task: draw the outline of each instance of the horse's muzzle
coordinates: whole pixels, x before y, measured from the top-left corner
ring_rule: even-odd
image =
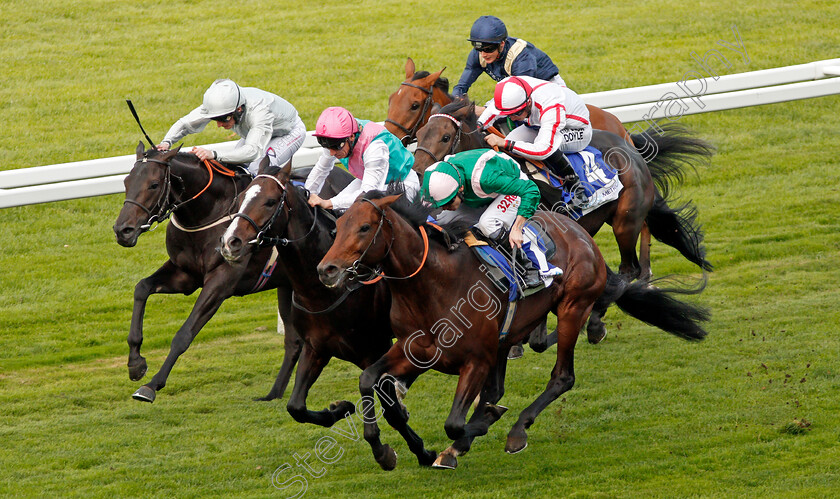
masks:
[[[137,227],[123,224],[124,225],[114,225],[113,229],[115,234],[117,243],[124,247],[134,247],[136,244],[141,232]]]
[[[344,270],[333,264],[328,262],[323,262],[318,265],[317,269],[320,281],[328,288],[335,288],[343,284],[344,279],[347,274]]]

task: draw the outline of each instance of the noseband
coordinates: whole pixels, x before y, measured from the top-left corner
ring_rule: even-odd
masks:
[[[421,112],[412,128],[410,129],[395,121],[387,118],[384,122],[393,124],[406,134],[401,140],[405,146],[416,140],[416,133],[422,121],[423,117],[429,109],[432,102],[434,90],[434,83],[430,89],[408,82],[403,82],[400,84],[425,91],[427,95]]]
[[[136,201],[131,199],[125,199],[124,204],[131,204],[140,208],[146,213],[149,218],[146,224],[140,226],[141,234],[150,230],[153,224],[161,222],[168,218],[176,206],[166,207],[165,201],[169,196],[171,190],[170,169],[170,163],[147,157],[145,156],[136,162],[135,166],[139,163],[156,163],[164,166],[166,169],[164,177],[164,187],[161,192],[160,196],[155,204],[151,209]],[[152,210],[157,212],[153,214]]]
[[[447,156],[456,153],[461,140],[463,132],[461,126],[461,121],[450,115],[446,114],[434,114],[429,117],[429,121],[436,117],[446,118],[455,124],[456,134],[455,138],[452,142],[448,152],[443,154],[439,159],[431,150],[418,145],[415,152],[423,152],[427,154],[436,162],[440,161]]]

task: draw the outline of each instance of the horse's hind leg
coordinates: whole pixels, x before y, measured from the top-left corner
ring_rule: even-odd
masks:
[[[639,279],[647,281],[653,276],[650,258],[651,234],[647,222],[644,222],[640,233],[639,252],[640,274]]]
[[[161,368],[154,376],[151,381],[137,390],[132,396],[137,400],[151,402],[155,400],[156,392],[165,386],[167,378],[180,355],[186,351],[195,337],[223,303],[230,295],[239,276],[232,267],[226,265],[215,268],[210,278],[206,280],[189,316],[185,322],[176,333],[171,343],[170,351]]]
[[[640,263],[637,257],[636,247],[641,229],[641,224],[633,220],[632,212],[628,212],[620,219],[614,220],[612,228],[613,228],[614,236],[618,245],[621,258],[621,262],[619,268],[619,272],[629,280],[631,281],[639,277],[641,273]]]
[[[284,356],[282,364],[274,384],[267,395],[255,400],[262,401],[268,401],[284,397],[283,396],[291,376],[292,371],[300,356],[303,348],[303,340],[291,322],[291,288],[283,287],[277,288],[278,302],[278,310],[284,325]]]
[[[188,294],[197,288],[195,282],[185,273],[176,267],[171,261],[168,261],[149,277],[139,281],[135,287],[133,307],[130,329],[127,340],[129,347],[129,353],[128,364],[129,376],[132,381],[137,381],[143,378],[147,370],[147,364],[145,358],[140,353],[140,349],[143,339],[143,322],[147,300],[151,294],[160,293],[184,293]]]
[[[562,394],[572,388],[575,380],[573,364],[574,356],[574,349],[579,332],[591,309],[591,304],[587,306],[574,302],[570,307],[565,307],[557,312],[558,319],[557,334],[558,332],[557,359],[550,380],[544,392],[528,407],[520,414],[519,418],[508,434],[505,450],[509,453],[518,453],[527,446],[527,436],[526,429],[532,425],[536,418],[548,405]]]

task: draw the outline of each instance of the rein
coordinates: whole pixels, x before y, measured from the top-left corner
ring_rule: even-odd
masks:
[[[415,141],[416,141],[416,133],[422,121],[423,117],[429,109],[432,102],[434,90],[434,85],[429,89],[406,81],[400,84],[425,91],[427,96],[424,102],[422,110],[417,120],[411,129],[409,129],[403,125],[391,119],[386,119],[385,122],[393,124],[406,134],[400,141],[407,145]]]
[[[348,268],[345,271],[355,277],[360,277],[359,267],[365,265],[360,262],[375,242],[377,237],[380,233],[384,223],[387,222],[391,228],[392,237],[387,250],[383,258],[390,253],[394,240],[393,224],[386,216],[384,211],[369,199],[363,198],[362,200],[371,204],[380,213],[381,217],[376,231],[370,243],[357,260]],[[395,276],[387,276],[380,270],[374,269],[370,269],[370,275],[375,277],[365,281],[358,281],[362,284],[366,285],[375,283],[383,279],[398,280],[403,280],[411,278],[418,274],[425,264],[429,253],[429,241],[424,227],[420,227],[420,233],[424,243],[424,253],[419,267],[410,275],[401,277]]]
[[[291,240],[284,237],[276,237],[266,236],[264,233],[270,229],[279,214],[287,203],[287,190],[283,184],[274,176],[265,174],[259,174],[254,178],[268,178],[277,183],[281,190],[282,194],[276,210],[265,224],[261,227],[251,218],[243,212],[239,212],[231,216],[231,219],[241,218],[248,222],[257,232],[256,237],[247,243],[262,246],[274,246],[278,244],[285,246],[305,239],[315,230],[319,210],[318,207],[313,207],[313,221],[308,231],[302,236]],[[291,214],[292,210],[291,206],[288,206],[289,214]]]

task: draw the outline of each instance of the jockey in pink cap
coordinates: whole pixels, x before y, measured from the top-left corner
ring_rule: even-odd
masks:
[[[387,184],[394,182],[402,182],[408,197],[413,198],[420,188],[419,178],[412,169],[414,158],[398,139],[381,125],[367,120],[356,120],[348,110],[341,107],[330,107],[323,111],[317,121],[314,135],[324,150],[307,178],[305,186],[311,193],[309,201],[310,205],[329,209],[346,210],[354,202],[358,195],[371,190],[385,190]],[[335,164],[337,159],[357,178],[331,199],[322,199],[315,193],[320,192],[325,180]]]

